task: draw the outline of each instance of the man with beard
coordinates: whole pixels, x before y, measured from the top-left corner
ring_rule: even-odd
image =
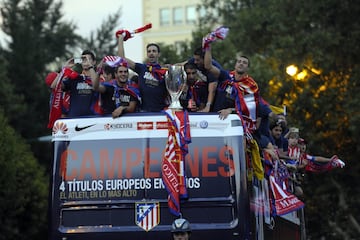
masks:
[[[216,95],[216,89],[218,85],[218,77],[213,74],[212,72],[205,68],[204,63],[205,52],[203,48],[201,47],[200,47],[194,50],[193,57],[188,60],[187,63],[193,64],[197,67],[198,73],[198,75],[202,78],[206,80],[207,86],[207,90],[208,94],[207,97],[207,101],[205,107],[198,110],[201,112],[209,112],[213,111],[214,99],[215,101]],[[210,63],[219,69],[222,69],[221,65],[215,60],[213,58]]]
[[[186,87],[180,97],[180,101],[183,108],[189,111],[195,112],[204,109],[206,106],[208,95],[207,78],[202,76],[196,65],[191,63],[186,63],[184,66],[184,70],[186,73],[187,82]]]
[[[135,112],[137,105],[140,101],[139,95],[137,91],[136,86],[132,86],[128,85],[129,80],[128,63],[123,59],[119,59],[117,62],[117,66],[115,66],[115,79],[111,81],[99,84],[98,77],[94,84],[94,90],[100,92],[102,96],[103,102],[102,106],[106,115],[111,113],[113,118],[120,117],[123,113],[130,112]]]
[[[162,68],[158,62],[160,55],[160,48],[156,43],[151,43],[146,46],[148,62],[147,64],[137,63],[125,57],[124,46],[124,42],[128,38],[124,39],[124,34],[118,34],[118,56],[125,58],[128,63],[128,66],[138,74],[138,78],[140,93],[142,100],[141,111],[146,112],[160,112],[167,106],[166,101],[168,94],[166,88],[164,77],[167,70],[166,68]],[[126,30],[123,30],[125,34],[126,37]]]
[[[219,112],[219,119],[225,119],[231,113],[238,113],[243,119],[247,129],[252,134],[256,129],[256,123],[258,116],[258,112],[260,96],[258,86],[254,79],[250,76],[248,74],[250,63],[248,58],[242,55],[238,56],[235,65],[234,70],[229,72],[218,68],[212,64],[211,48],[209,45],[205,50],[204,64],[205,68],[217,77],[219,80],[214,107],[214,111]]]

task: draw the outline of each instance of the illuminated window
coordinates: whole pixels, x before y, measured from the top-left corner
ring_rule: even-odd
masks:
[[[186,23],[188,24],[192,24],[196,23],[197,18],[196,7],[197,6],[189,6],[187,7],[186,8]]]
[[[161,26],[165,26],[170,25],[170,10],[166,8],[162,9],[160,9],[160,24]]]
[[[174,25],[178,25],[183,23],[183,8],[179,7],[173,9],[173,23]]]
[[[205,17],[206,13],[206,9],[202,6],[201,8],[200,6],[199,15],[201,18]]]

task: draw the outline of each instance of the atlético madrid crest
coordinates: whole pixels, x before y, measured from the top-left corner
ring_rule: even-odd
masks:
[[[135,221],[136,225],[140,227],[146,231],[149,231],[160,223],[160,206],[159,202],[136,202],[135,205]]]

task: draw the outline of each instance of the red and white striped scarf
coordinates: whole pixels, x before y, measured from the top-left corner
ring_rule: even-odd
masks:
[[[237,111],[241,113],[242,116],[245,121],[246,125],[250,132],[253,132],[256,128],[256,122],[258,114],[259,96],[259,89],[257,83],[251,77],[247,75],[236,81],[235,78],[235,72],[233,71],[229,73],[231,79],[224,83],[232,85],[234,90],[235,96],[235,106]]]
[[[171,109],[165,111],[167,116],[168,128],[168,139],[162,164],[162,177],[165,187],[168,192],[168,204],[170,212],[176,216],[180,216],[180,199],[187,198],[185,170],[185,157],[188,152],[187,144],[191,142],[189,120],[187,111],[176,111],[173,113]]]
[[[288,146],[288,156],[293,160],[299,160],[300,156],[301,152],[300,154],[300,147],[296,146]]]

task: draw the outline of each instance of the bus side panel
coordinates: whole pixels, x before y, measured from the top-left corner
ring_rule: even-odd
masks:
[[[107,118],[77,119],[62,120],[60,125],[66,134],[58,133],[55,137],[50,210],[51,217],[50,240],[57,240],[125,240],[129,239],[136,240],[171,239],[170,229],[172,221],[177,217],[170,213],[167,200],[168,194],[162,182],[161,171],[161,164],[167,140],[167,129],[154,127],[167,122],[164,117],[155,116],[139,117],[135,116],[116,119]],[[252,182],[248,180],[248,172],[245,157],[241,124],[238,118],[230,115],[228,121],[219,121],[217,116],[205,115],[191,117],[192,141],[189,145],[189,152],[185,158],[188,198],[181,201],[181,215],[190,221],[193,231],[191,240],[240,239],[300,239],[299,224],[292,223],[280,217],[276,218],[274,230],[267,228],[262,215],[256,215],[251,204],[254,200]],[[139,216],[138,204],[146,204],[159,210],[152,212],[156,219],[150,229],[145,230],[137,220]],[[85,130],[76,130],[79,123]]]
[[[167,193],[162,183],[161,176],[161,163],[166,141],[164,137],[123,138],[106,140],[102,134],[102,139],[67,141],[56,141],[54,145],[54,165],[52,194],[52,221],[51,225],[52,239],[135,239],[170,239],[169,230],[172,222],[176,217],[169,212],[167,201]],[[192,142],[189,146],[189,153],[186,157],[186,168],[189,198],[181,202],[182,215],[191,222],[193,230],[193,239],[217,239],[221,237],[225,239],[248,239],[250,225],[248,221],[249,209],[246,184],[241,184],[246,182],[246,168],[241,135],[235,136],[223,136],[220,131],[217,137],[193,137]],[[136,216],[135,203],[144,201],[159,202],[160,218],[159,224],[149,231],[145,231],[135,223]]]
[[[299,226],[284,219],[278,216],[275,220],[275,225],[274,229],[264,228],[265,232],[266,240],[286,240],[290,239],[297,240],[301,240],[301,234]]]

